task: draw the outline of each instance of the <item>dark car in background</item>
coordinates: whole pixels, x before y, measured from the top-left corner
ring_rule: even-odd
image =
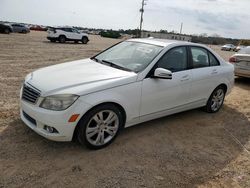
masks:
[[[13,30],[11,26],[3,23],[0,23],[0,33],[3,33],[8,34],[12,32],[13,32]]]
[[[22,24],[15,23],[11,24],[11,25],[13,29],[13,32],[20,33],[29,33],[30,31],[30,29],[24,25]]]
[[[31,25],[30,28],[30,30],[39,31],[46,31],[49,29],[47,27],[38,25]]]

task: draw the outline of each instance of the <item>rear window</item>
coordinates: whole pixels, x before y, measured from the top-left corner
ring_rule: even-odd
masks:
[[[191,47],[192,60],[193,64],[193,68],[197,68],[208,67],[209,65],[209,60],[207,52],[207,50],[199,47]]]
[[[220,65],[219,61],[216,59],[214,55],[213,55],[209,52],[208,51],[209,54],[210,66],[216,66]]]

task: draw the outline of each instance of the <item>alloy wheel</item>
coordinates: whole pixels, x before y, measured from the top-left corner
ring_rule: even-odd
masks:
[[[221,106],[222,105],[224,100],[225,94],[223,89],[218,89],[217,91],[216,89],[216,93],[215,91],[212,97],[211,104],[211,108],[213,112],[214,110],[214,112],[218,110]]]
[[[119,128],[119,119],[116,113],[111,110],[103,110],[98,112],[94,115],[90,119],[86,127],[86,138],[88,142],[95,146],[101,146],[107,144],[115,136]]]

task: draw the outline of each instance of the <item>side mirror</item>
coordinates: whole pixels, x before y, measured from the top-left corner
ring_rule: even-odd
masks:
[[[162,68],[156,68],[154,72],[153,78],[154,76],[154,78],[167,79],[172,79],[172,72],[169,70]]]

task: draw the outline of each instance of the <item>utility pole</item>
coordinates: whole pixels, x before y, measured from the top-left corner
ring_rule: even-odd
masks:
[[[181,23],[180,34],[182,34],[183,24],[184,23]]]
[[[140,10],[141,14],[140,23],[139,34],[139,38],[141,38],[142,32],[142,27],[143,19],[144,9],[145,4],[146,5],[145,1],[147,0],[142,0],[142,6]]]

